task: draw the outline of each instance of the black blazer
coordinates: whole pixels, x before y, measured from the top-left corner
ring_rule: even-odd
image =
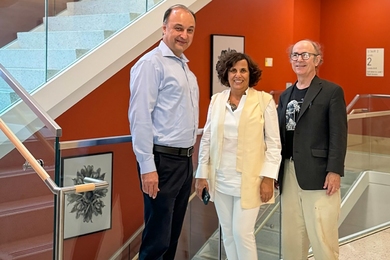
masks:
[[[328,172],[334,172],[344,176],[344,164],[346,152],[347,140],[347,122],[346,107],[344,97],[344,93],[341,87],[331,82],[319,78],[315,76],[310,85],[305,96],[296,124],[293,142],[293,157],[298,184],[304,190],[322,190],[325,182],[325,179]],[[282,192],[283,177],[284,171],[284,159],[283,154],[285,150],[286,126],[286,108],[293,89],[293,85],[283,92],[280,96],[277,110],[279,119],[280,136],[282,145],[282,161],[278,179],[280,192]]]

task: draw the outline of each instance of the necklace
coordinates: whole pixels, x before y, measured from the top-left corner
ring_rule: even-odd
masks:
[[[230,106],[233,112],[237,109],[237,105],[235,105],[235,104],[230,102],[230,98],[228,101],[228,103]]]

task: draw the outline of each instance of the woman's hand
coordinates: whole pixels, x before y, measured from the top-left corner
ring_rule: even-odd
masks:
[[[195,181],[195,186],[196,194],[200,199],[201,201],[202,199],[202,192],[205,187],[206,187],[207,190],[209,190],[208,183],[206,179],[202,178],[196,178]]]
[[[261,201],[265,203],[269,201],[272,197],[273,195],[274,179],[268,177],[264,177],[261,182],[260,187],[260,195]]]

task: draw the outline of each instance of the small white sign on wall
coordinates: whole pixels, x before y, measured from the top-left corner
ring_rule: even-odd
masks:
[[[366,76],[371,77],[383,77],[384,75],[384,48],[367,48],[366,51]]]

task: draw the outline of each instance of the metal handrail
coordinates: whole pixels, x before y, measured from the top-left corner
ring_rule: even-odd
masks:
[[[1,63],[0,65],[0,77],[4,79],[4,80],[12,89],[23,101],[37,116],[45,125],[52,133],[56,138],[62,136],[62,129],[45,111],[33,98],[20,84],[5,68]]]
[[[356,104],[359,99],[364,98],[390,98],[390,95],[380,94],[361,94],[363,95],[357,94],[354,98],[349,104],[347,107],[347,113],[351,113],[350,112],[355,104]]]
[[[347,116],[347,120],[356,119],[370,118],[375,117],[385,116],[390,115],[390,110],[387,110],[385,111],[369,112],[353,114],[348,114]]]
[[[58,220],[56,223],[56,230],[57,230],[55,242],[55,259],[62,260],[63,258],[64,225],[65,194],[67,194],[84,192],[96,190],[104,189],[108,187],[108,183],[105,181],[98,180],[91,178],[83,178],[87,183],[83,184],[65,187],[58,187],[48,174],[33,156],[30,152],[4,122],[0,117],[0,128],[8,138],[15,146],[20,153],[29,163],[42,180],[48,187],[53,194],[56,195],[56,200],[57,204],[56,211],[56,219]]]
[[[103,137],[99,138],[85,139],[81,140],[65,141],[59,143],[60,150],[64,150],[78,148],[82,148],[101,145],[107,145],[112,144],[125,143],[132,142],[132,136],[130,135],[120,135],[122,136]],[[203,128],[201,128],[197,130],[197,135],[199,135],[203,134]]]

